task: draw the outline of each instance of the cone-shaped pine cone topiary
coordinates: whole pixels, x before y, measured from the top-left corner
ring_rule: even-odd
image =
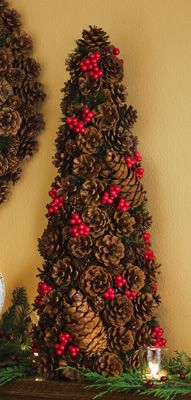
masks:
[[[73,366],[82,370],[86,368],[107,376],[118,376],[128,367],[137,368],[140,362],[140,348],[153,342],[152,326],[156,325],[155,313],[160,300],[157,290],[156,280],[159,269],[151,244],[151,237],[148,231],[151,224],[151,217],[147,210],[147,200],[142,181],[144,171],[141,165],[142,158],[137,148],[139,139],[130,131],[136,120],[137,112],[131,105],[126,104],[127,92],[122,80],[124,72],[123,61],[119,57],[119,49],[110,43],[108,35],[99,27],[90,26],[77,42],[76,48],[66,61],[66,68],[70,75],[62,90],[63,97],[61,101],[62,120],[55,141],[56,149],[53,162],[58,171],[49,191],[50,200],[46,207],[48,223],[39,242],[39,251],[44,260],[43,266],[39,271],[38,293],[35,299],[35,309],[39,317],[38,327],[33,332],[33,338],[39,354],[40,372],[53,378],[79,379],[79,374],[68,369],[63,369],[58,371],[58,367]],[[43,98],[41,85],[32,82],[39,72],[39,66],[27,54],[23,55],[23,46],[30,49],[30,41],[21,34],[15,35],[10,43],[16,55],[15,70],[9,69],[9,73],[2,76],[3,91],[0,95],[5,107],[19,114],[22,121],[26,120],[25,128],[22,124],[14,137],[22,139],[17,152],[4,153],[10,166],[11,153],[13,161],[18,155],[22,158],[32,151],[34,137],[27,134],[28,140],[23,139],[27,129],[31,131],[40,129],[42,121],[35,113],[38,100]],[[9,63],[13,69],[10,53],[5,48],[6,54],[0,52],[0,69],[5,72]],[[1,160],[2,169],[6,168],[6,161]],[[0,196],[6,196],[6,190],[1,190]],[[19,73],[18,68],[24,71],[25,76]],[[10,94],[4,101],[5,92]],[[12,94],[13,81],[16,86]]]
[[[30,55],[32,48],[32,40],[29,35],[22,31],[20,16],[16,10],[9,8],[8,4],[5,0],[1,0],[0,5],[0,152],[1,160],[4,159],[4,168],[1,167],[0,194],[0,204],[4,202],[10,190],[11,184],[15,184],[21,174],[22,161],[29,159],[38,148],[37,136],[44,127],[44,123],[43,118],[39,111],[40,104],[44,101],[45,97],[42,84],[36,80],[40,72],[40,66]],[[29,119],[33,116],[35,120],[36,115],[40,115],[43,122],[40,127],[35,123],[31,126]],[[5,169],[5,161],[6,157],[8,161],[8,165]],[[15,142],[11,141],[14,136],[16,138]],[[33,107],[29,111],[29,104]],[[11,152],[14,156],[11,160]],[[7,184],[7,190],[4,189]]]

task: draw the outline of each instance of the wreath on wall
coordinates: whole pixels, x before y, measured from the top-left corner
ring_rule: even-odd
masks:
[[[45,98],[45,94],[43,90],[43,85],[37,80],[40,73],[40,66],[38,62],[29,56],[32,50],[32,41],[29,35],[22,30],[21,25],[20,16],[17,11],[8,7],[8,3],[4,0],[0,0],[0,204],[4,202],[8,196],[11,185],[14,185],[20,177],[21,173],[21,167],[24,161],[29,159],[37,149],[38,145],[37,136],[44,127],[44,121],[42,113],[39,112],[39,107]]]

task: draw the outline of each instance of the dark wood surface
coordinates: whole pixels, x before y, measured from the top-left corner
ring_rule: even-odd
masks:
[[[85,386],[82,384],[72,382],[52,381],[40,380],[42,381],[36,381],[35,378],[28,378],[24,379],[19,379],[15,380],[0,388],[0,400],[66,400],[91,400],[95,394],[95,392],[85,389]],[[115,394],[110,394],[103,397],[103,400],[152,400],[152,397],[140,396],[132,396],[126,393],[113,393]],[[178,400],[191,400],[191,396],[180,396]]]

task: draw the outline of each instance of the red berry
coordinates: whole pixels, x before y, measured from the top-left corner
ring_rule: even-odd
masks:
[[[107,202],[108,202],[109,205],[112,205],[113,203],[113,199],[112,198],[108,198]]]
[[[185,373],[181,372],[182,373],[179,373],[178,377],[181,379],[185,379]]]
[[[146,386],[149,388],[152,388],[154,385],[153,381],[150,380],[146,382]]]
[[[166,376],[161,376],[160,381],[162,382],[166,382],[168,379],[168,377]]]
[[[110,296],[108,292],[107,291],[103,293],[103,297],[107,300],[108,300]]]
[[[62,355],[62,351],[58,349],[57,351],[56,349],[56,352],[57,356],[61,356]]]

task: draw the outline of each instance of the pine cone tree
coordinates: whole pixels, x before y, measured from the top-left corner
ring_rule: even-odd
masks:
[[[120,261],[124,256],[125,247],[124,246],[121,240],[117,236],[105,235],[97,240],[96,243],[96,250],[95,255],[97,259],[107,266],[107,265],[111,264],[115,265],[120,263]]]
[[[97,111],[95,117],[95,121],[97,128],[103,131],[110,129],[113,129],[116,125],[118,121],[119,117],[118,112],[116,107],[113,103],[109,103],[105,102],[107,103],[100,104],[97,109]]]
[[[111,351],[118,352],[126,352],[132,349],[134,342],[134,338],[132,333],[128,328],[124,327],[112,327],[108,329],[108,337],[109,349],[110,347]]]
[[[72,256],[80,258],[82,258],[86,256],[91,252],[92,240],[90,236],[85,237],[83,236],[79,236],[75,238],[71,237],[68,242],[68,250]]]
[[[78,175],[83,178],[85,179],[96,178],[98,175],[101,167],[99,165],[94,157],[88,154],[81,154],[79,157],[74,159],[73,164],[73,171],[74,175]]]
[[[83,51],[88,51],[86,52],[93,51],[94,51],[102,49],[104,47],[108,47],[109,43],[108,38],[109,38],[107,34],[102,29],[95,26],[89,26],[89,30],[83,30],[82,35],[82,39],[78,40],[78,42],[77,42],[80,49],[83,49]]]
[[[18,160],[17,156],[19,144],[19,139],[18,141],[17,137],[11,137],[9,141],[9,146],[5,148],[4,154],[5,154],[8,161],[8,165],[9,171],[14,171],[18,164]]]
[[[126,238],[128,238],[133,232],[134,231],[135,219],[127,212],[122,213],[122,215],[120,215],[121,213],[117,211],[116,210],[111,221],[110,225],[109,230],[111,230],[111,235],[112,233],[116,235],[121,236],[125,235]]]
[[[107,270],[102,267],[98,265],[92,265],[85,271],[84,271],[80,278],[79,288],[80,286],[80,288],[88,297],[93,298],[98,296],[106,291],[112,284],[112,279],[111,275],[107,272]]]
[[[8,161],[6,157],[2,154],[0,152],[0,176],[3,176],[6,172],[8,169]]]
[[[85,379],[83,379],[83,375],[79,372],[78,374],[78,372],[68,368],[65,368],[59,371],[59,372],[61,376],[72,381],[76,381],[81,382]],[[66,367],[68,364],[68,360],[64,358],[61,358],[59,361],[59,368],[64,367]],[[76,368],[76,365],[75,366]]]
[[[91,235],[96,238],[102,235],[107,230],[109,222],[109,219],[107,213],[103,210],[98,207],[86,207],[82,214],[82,218],[85,224],[86,224],[90,227],[91,231]]]
[[[127,296],[119,294],[116,297],[106,304],[105,312],[104,313],[107,323],[113,326],[124,326],[131,318],[133,314],[133,305],[132,303]]]
[[[88,303],[86,299],[80,291],[76,291],[75,289],[71,289],[69,293],[69,301],[64,300],[64,309],[66,324],[66,329],[74,336],[75,342],[81,350],[90,356],[96,355],[96,353],[101,351],[107,348],[107,335],[102,322],[101,318],[96,314]]]
[[[78,278],[79,273],[78,270],[73,267],[72,263],[72,259],[69,257],[65,257],[55,262],[57,263],[53,264],[52,269],[51,276],[56,284],[56,285],[60,286],[67,287]]]
[[[94,365],[96,370],[101,374],[104,376],[116,376],[120,375],[123,371],[123,365],[121,360],[116,353],[112,352],[106,351],[101,356],[97,357]]]
[[[145,275],[143,271],[137,266],[135,266],[129,263],[125,268],[122,275],[123,275],[124,278],[126,278],[128,287],[133,291],[138,291],[143,288],[143,287],[145,283]]]
[[[91,154],[96,152],[101,146],[103,142],[103,139],[102,134],[99,130],[94,127],[90,127],[86,129],[84,134],[83,135],[79,135],[77,141],[78,146],[82,151],[84,153]]]
[[[135,300],[135,314],[140,315],[143,321],[146,322],[150,321],[157,307],[157,304],[155,300],[154,299],[152,294],[148,292],[149,293],[138,293],[138,294]]]
[[[97,206],[101,203],[101,197],[104,191],[105,187],[104,183],[100,180],[96,178],[93,178],[95,179],[85,181],[82,185],[80,192],[81,197],[83,202],[87,205],[91,205],[92,207]]]
[[[10,108],[6,107],[3,107],[0,112],[0,137],[1,135],[5,136],[12,135],[16,135],[20,127],[21,123],[21,118],[19,113],[17,112],[19,111],[14,111]]]
[[[144,260],[142,264],[142,268],[145,274],[147,280],[154,281],[156,281],[158,277],[159,273],[160,265],[155,262],[155,260],[153,260],[147,259],[149,260]]]
[[[151,227],[152,223],[152,218],[149,212],[145,210],[141,210],[138,208],[136,209],[132,210],[132,214],[135,219],[137,228],[137,230],[142,232],[142,233],[146,231]]]

